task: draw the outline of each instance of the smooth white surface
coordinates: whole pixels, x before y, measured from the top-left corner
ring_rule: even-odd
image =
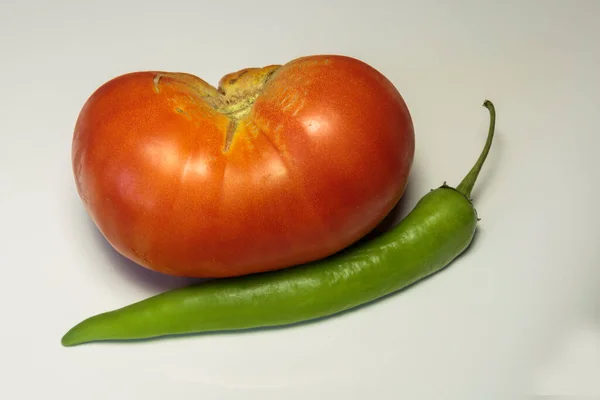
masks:
[[[600,130],[598,124],[600,1],[329,1],[280,2],[272,1],[41,1],[5,2],[0,9],[0,260],[3,273],[0,294],[0,399],[40,399],[52,394],[63,399],[452,399],[521,399],[540,395],[600,397],[600,302],[598,185]],[[482,220],[476,240],[468,253],[441,274],[387,300],[329,320],[288,329],[209,335],[132,344],[95,344],[63,349],[59,341],[64,332],[81,319],[187,283],[184,279],[168,279],[137,268],[113,253],[89,222],[76,194],[70,166],[70,143],[73,125],[82,104],[96,87],[118,74],[147,68],[191,72],[215,84],[222,75],[240,68],[286,62],[295,57],[318,53],[339,53],[360,58],[379,69],[397,85],[413,114],[418,148],[409,190],[404,200],[407,210],[427,191],[444,181],[456,185],[477,157],[484,140],[489,115],[481,104],[486,97],[495,102],[498,113],[497,137],[473,197]]]

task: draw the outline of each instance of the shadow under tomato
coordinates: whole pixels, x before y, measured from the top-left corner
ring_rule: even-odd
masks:
[[[141,286],[151,292],[162,292],[204,282],[208,279],[179,277],[164,274],[145,268],[122,255],[114,249],[98,229],[92,221],[88,218],[88,223],[91,231],[96,238],[97,243],[104,248],[103,253],[106,255],[109,266],[113,268],[122,278],[127,280],[138,286]]]

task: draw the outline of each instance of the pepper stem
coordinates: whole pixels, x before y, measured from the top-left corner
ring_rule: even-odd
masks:
[[[456,189],[458,191],[470,200],[472,190],[483,165],[486,159],[492,144],[495,128],[495,121],[496,117],[495,108],[492,102],[486,99],[483,105],[489,110],[490,116],[490,121],[487,139],[483,150],[474,166],[472,168],[459,184]]]

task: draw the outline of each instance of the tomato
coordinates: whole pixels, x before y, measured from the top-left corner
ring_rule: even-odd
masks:
[[[115,250],[142,266],[169,275],[196,277],[226,277],[280,269],[328,256],[358,241],[384,218],[403,195],[413,160],[415,143],[412,119],[401,94],[388,79],[368,64],[350,57],[321,55],[298,58],[285,64],[243,70],[225,75],[215,88],[192,74],[148,71],[134,72],[118,76],[99,87],[84,104],[76,123],[72,146],[72,162],[77,190],[92,220]]]

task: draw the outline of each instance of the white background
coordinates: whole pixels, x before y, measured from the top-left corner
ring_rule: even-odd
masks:
[[[0,261],[2,284],[0,292],[0,398],[5,399],[181,399],[518,399],[553,394],[555,399],[600,395],[600,302],[598,183],[600,135],[597,98],[600,92],[600,1],[586,1],[317,1],[97,1],[5,1],[0,8]],[[402,93],[415,120],[417,151],[409,188],[400,216],[426,192],[446,180],[456,185],[476,158],[483,144],[489,117],[481,102],[488,97],[498,108],[497,138],[473,196],[482,219],[476,239],[467,254],[445,271],[398,295],[336,318],[287,329],[207,335],[131,344],[93,344],[63,349],[59,338],[77,321],[99,312],[115,308],[189,282],[149,273],[115,255],[89,221],[76,194],[70,166],[70,140],[79,109],[95,88],[114,76],[135,70],[158,69],[193,73],[215,84],[223,74],[246,67],[283,63],[301,55],[339,53],[363,59],[386,75]]]

